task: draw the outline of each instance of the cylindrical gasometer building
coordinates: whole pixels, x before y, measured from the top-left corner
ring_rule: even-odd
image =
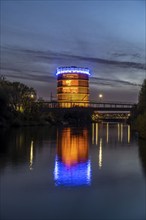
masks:
[[[58,101],[61,107],[71,107],[80,106],[87,107],[89,102],[89,78],[90,72],[88,68],[68,67],[61,67],[57,68],[57,74],[56,72],[57,78],[57,93]]]

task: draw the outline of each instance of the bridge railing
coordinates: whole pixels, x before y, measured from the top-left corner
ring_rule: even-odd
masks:
[[[87,102],[89,103],[81,102],[59,102],[61,103],[57,102],[42,102],[43,106],[49,108],[114,108],[112,109],[119,108],[128,108],[130,109],[136,104],[132,103],[125,103],[119,102],[120,103],[115,102],[117,103],[107,102]]]

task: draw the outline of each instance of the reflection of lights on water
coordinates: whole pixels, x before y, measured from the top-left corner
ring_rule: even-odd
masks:
[[[119,124],[118,122],[118,141],[121,141],[122,143],[123,139],[123,124]]]
[[[83,129],[82,133],[80,130],[75,130],[71,128],[65,128],[63,129],[58,131],[57,138],[57,153],[55,161],[54,173],[54,177],[55,185],[58,186],[64,185],[65,186],[89,185],[91,180],[91,168],[90,161],[88,158],[88,133],[87,129]],[[92,129],[95,131],[95,128]]]
[[[74,131],[70,128],[65,128],[67,129],[63,129],[59,134],[58,132],[57,147],[57,155],[60,159],[66,166],[70,167],[82,161],[82,162],[87,161],[88,157],[88,133],[86,129],[85,129],[81,132]]]
[[[123,140],[123,124],[121,124],[121,143]]]
[[[94,144],[94,140],[97,146],[98,143],[98,123],[94,123],[96,124],[92,123],[92,144]]]
[[[75,165],[70,167],[66,166],[63,162],[59,160],[57,156],[56,157],[55,162],[54,175],[55,185],[58,186],[64,185],[65,186],[73,186],[86,185],[90,185],[91,179],[91,164],[90,160],[86,161],[87,162],[82,162],[78,163]]]
[[[108,144],[109,138],[109,124],[107,122],[107,126],[106,129],[107,127],[106,134],[106,140]]]
[[[99,167],[101,170],[102,164],[102,138],[100,138],[99,152]]]
[[[120,138],[120,127],[118,122],[118,142]]]
[[[33,169],[32,164],[33,166],[33,141],[31,141],[30,152],[30,164],[29,167],[31,171]]]
[[[128,140],[127,140],[129,144],[130,142],[130,125],[128,125],[128,137],[127,135]]]
[[[96,123],[96,130],[95,128],[96,136],[96,146],[98,143],[98,123]]]
[[[88,160],[87,171],[87,178],[89,185],[91,181],[91,165],[90,160]]]
[[[56,156],[55,162],[54,175],[54,180],[57,181],[58,179],[58,160]]]
[[[92,144],[94,144],[94,123],[92,123]]]

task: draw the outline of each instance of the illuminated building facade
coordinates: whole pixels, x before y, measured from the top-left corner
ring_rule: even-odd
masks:
[[[56,72],[57,78],[57,93],[58,101],[62,107],[68,107],[81,106],[85,107],[88,106],[89,100],[89,78],[90,72],[88,68],[68,67],[60,67],[58,68],[57,69],[57,74]]]

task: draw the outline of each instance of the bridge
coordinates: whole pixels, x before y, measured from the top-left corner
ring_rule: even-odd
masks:
[[[53,102],[42,102],[45,109],[61,109],[59,110],[66,109],[71,110],[76,109],[84,111],[84,110],[89,109],[101,111],[124,111],[122,112],[128,111],[130,112],[135,104],[134,103],[130,103],[114,102],[91,102],[87,103],[83,102],[55,102],[51,101]]]
[[[46,112],[51,112],[55,113],[56,116],[59,117],[65,118],[67,114],[67,117],[74,117],[87,119],[85,118],[88,117],[92,118],[92,121],[115,121],[122,120],[126,121],[130,116],[132,110],[135,105],[134,103],[111,102],[91,102],[87,103],[83,102],[57,102],[54,101],[50,102],[42,102],[42,104],[41,111]]]

